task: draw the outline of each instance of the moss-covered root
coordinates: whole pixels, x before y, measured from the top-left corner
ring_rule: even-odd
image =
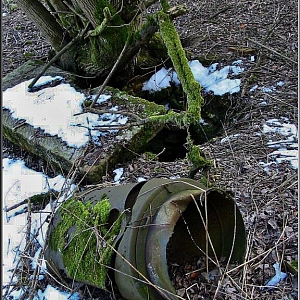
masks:
[[[188,152],[187,156],[192,165],[192,169],[196,169],[198,170],[201,168],[209,167],[213,164],[212,163],[209,159],[206,159],[204,155],[201,151],[200,147],[198,145],[194,145],[193,140],[192,140],[189,132],[188,131],[187,142],[187,146]]]
[[[187,112],[185,118],[185,123],[187,126],[191,124],[196,124],[200,122],[201,116],[201,107],[203,103],[203,98],[201,94],[201,88],[200,84],[196,81],[190,68],[183,48],[178,34],[172,21],[168,14],[162,11],[156,15],[157,16],[161,34],[168,51],[168,54],[172,61],[174,67],[181,82],[183,89],[187,96],[187,101],[188,105]],[[167,1],[161,1],[165,12],[168,8]]]
[[[199,168],[210,167],[212,164],[210,160],[206,159],[204,155],[202,154],[199,146],[197,145],[191,145],[191,146],[188,153],[188,157],[193,166],[199,169]]]

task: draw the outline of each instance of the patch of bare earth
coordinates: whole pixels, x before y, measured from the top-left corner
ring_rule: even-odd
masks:
[[[297,276],[289,272],[285,267],[287,263],[298,259],[298,172],[288,162],[270,164],[267,170],[262,163],[273,162],[275,158],[269,155],[274,149],[267,146],[268,141],[276,142],[283,138],[279,133],[263,133],[263,125],[270,119],[284,120],[298,127],[298,93],[297,89],[298,71],[298,37],[297,16],[298,6],[296,1],[269,0],[261,1],[179,1],[170,1],[174,4],[185,3],[190,10],[187,14],[176,19],[175,23],[184,46],[198,56],[207,56],[218,55],[221,67],[241,59],[245,70],[241,75],[241,91],[223,123],[224,130],[222,135],[202,145],[201,148],[207,157],[212,160],[214,166],[207,170],[199,171],[194,178],[201,181],[205,178],[208,185],[214,185],[233,192],[234,198],[243,215],[247,232],[247,250],[245,263],[239,266],[230,265],[219,268],[211,266],[209,270],[211,276],[207,278],[206,267],[200,259],[193,265],[187,265],[176,268],[170,268],[170,274],[179,295],[186,299],[298,299],[298,291]],[[21,64],[26,60],[25,51],[33,53],[33,57],[45,57],[49,47],[34,26],[19,9],[6,15],[2,20],[3,55],[2,60],[3,76]],[[135,182],[139,176],[147,179],[159,176],[170,178],[170,176],[187,177],[190,167],[187,159],[178,159],[173,162],[161,162],[149,159],[144,155],[140,155],[134,160],[125,165],[121,183]],[[262,287],[276,274],[273,265],[276,261],[280,263],[282,271],[288,273],[287,277],[272,289]],[[112,184],[114,174],[108,174],[100,184]],[[271,93],[265,89],[275,87]],[[285,83],[281,86],[276,84],[281,81]],[[259,86],[255,90],[250,91],[255,85]]]

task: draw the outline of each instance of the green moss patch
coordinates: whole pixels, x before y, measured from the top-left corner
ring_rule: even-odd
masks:
[[[198,145],[191,145],[191,146],[188,153],[188,157],[189,159],[195,167],[199,168],[208,167],[212,165],[211,161],[205,158],[202,154]]]
[[[185,115],[184,122],[187,125],[199,123],[201,119],[201,107],[204,101],[201,95],[201,88],[200,84],[196,81],[190,68],[188,62],[185,52],[181,44],[179,36],[176,30],[172,21],[168,15],[161,11],[158,15],[158,20],[161,34],[163,38],[165,44],[168,50],[168,54],[172,61],[174,67],[182,86],[183,90],[187,96],[188,107]]]
[[[106,277],[107,273],[106,266],[111,264],[110,263],[113,252],[113,247],[115,239],[121,228],[122,214],[111,226],[107,223],[110,212],[110,207],[109,199],[105,197],[95,204],[88,202],[85,203],[79,200],[70,199],[63,203],[58,212],[61,218],[57,225],[50,235],[49,246],[55,251],[61,252],[67,277],[83,282],[87,282],[101,288],[105,288]]]

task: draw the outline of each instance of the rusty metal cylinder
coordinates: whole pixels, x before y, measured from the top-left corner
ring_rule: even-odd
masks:
[[[243,262],[246,246],[245,228],[241,214],[236,204],[229,193],[216,188],[206,188],[197,181],[190,179],[166,179],[156,178],[144,182],[89,190],[82,192],[78,195],[83,202],[88,202],[94,205],[105,195],[109,200],[112,219],[116,220],[119,215],[124,213],[121,229],[114,242],[115,252],[111,266],[114,270],[114,277],[119,290],[123,297],[131,300],[156,299],[178,299],[168,273],[168,259],[181,264],[189,262],[196,257],[208,256],[212,261],[224,260]],[[52,261],[58,268],[66,274],[66,267],[61,255],[50,247],[45,254],[45,258]],[[49,235],[61,218],[61,211],[49,231]]]

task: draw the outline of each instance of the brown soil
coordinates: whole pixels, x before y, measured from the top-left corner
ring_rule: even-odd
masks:
[[[267,120],[287,118],[291,124],[298,126],[298,97],[297,93],[298,67],[297,59],[298,53],[297,2],[280,0],[252,1],[178,1],[170,1],[175,4],[186,3],[189,9],[187,14],[177,18],[175,22],[184,46],[197,57],[210,57],[217,56],[221,65],[227,65],[238,59],[242,59],[245,70],[240,76],[242,82],[241,91],[223,123],[224,130],[222,135],[200,146],[207,157],[212,160],[213,166],[208,170],[201,170],[196,174],[195,179],[232,191],[235,199],[243,215],[247,232],[247,244],[246,263],[233,271],[234,266],[222,270],[224,276],[216,275],[212,280],[207,280],[203,272],[186,275],[198,266],[202,267],[203,263],[198,261],[194,266],[183,266],[174,271],[174,283],[180,295],[186,299],[298,299],[297,277],[288,271],[285,264],[298,259],[298,173],[288,162],[270,165],[267,172],[259,162],[270,162],[274,159],[268,155],[275,150],[267,146],[268,140],[277,141],[283,139],[278,133],[264,134],[262,129]],[[2,77],[19,66],[29,58],[46,58],[50,47],[36,28],[19,9],[7,13],[2,19],[2,43],[3,47],[2,68]],[[177,159],[173,162],[161,162],[150,160],[144,155],[140,155],[134,160],[125,165],[122,183],[135,182],[139,176],[147,179],[159,176],[174,176],[187,177],[190,167],[187,159]],[[276,261],[280,262],[283,271],[288,273],[287,278],[272,290],[261,288],[275,274],[273,265]],[[23,153],[14,148],[12,152],[7,143],[3,154],[24,157]],[[107,174],[102,183],[104,185],[113,182],[113,174]],[[276,86],[276,90],[271,93],[265,92],[263,87]],[[258,84],[257,89],[250,93],[249,89]],[[275,85],[280,81],[284,81],[283,87]],[[255,57],[254,61],[249,60],[251,56]],[[227,142],[225,137],[231,137]]]

